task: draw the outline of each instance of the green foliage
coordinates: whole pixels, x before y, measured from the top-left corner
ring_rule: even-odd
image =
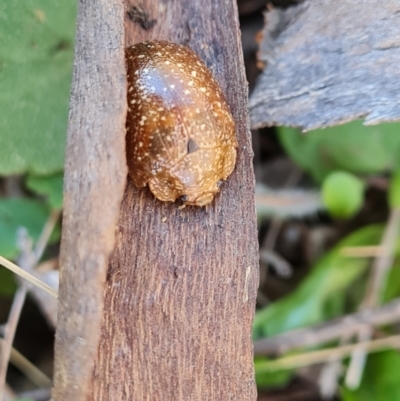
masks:
[[[389,203],[392,208],[400,208],[400,171],[396,171],[393,175],[391,181],[389,191]]]
[[[344,387],[341,390],[343,401],[396,401],[400,400],[400,388],[398,375],[400,371],[400,354],[396,351],[391,350],[369,355],[367,361],[360,387],[355,390],[350,390]]]
[[[353,233],[344,239],[332,250],[326,256],[322,258],[294,292],[260,311],[256,313],[253,327],[254,331],[254,338],[266,337],[304,326],[315,324],[343,313],[344,308],[343,301],[345,296],[344,292],[352,282],[364,272],[369,263],[369,259],[359,258],[349,258],[341,255],[341,248],[351,246],[374,245],[379,243],[382,233],[382,226],[368,226]]]
[[[294,129],[280,126],[278,133],[281,143],[289,157],[312,176],[316,182],[322,183],[322,201],[332,216],[338,218],[350,218],[362,208],[364,187],[363,183],[356,175],[383,173],[392,173],[391,185],[388,193],[389,203],[392,208],[400,206],[400,124],[384,124],[377,126],[363,126],[360,120],[348,124],[323,130],[317,130],[304,134]],[[348,312],[359,305],[361,295],[365,290],[365,272],[371,261],[367,258],[347,258],[341,255],[341,248],[349,246],[376,245],[380,243],[383,230],[380,226],[368,226],[348,236],[324,257],[317,264],[293,293],[277,301],[257,313],[254,323],[254,338],[260,338],[319,323]],[[400,369],[400,355],[396,350],[369,355],[362,382],[359,389],[353,390],[341,387],[342,401],[362,401],[377,400],[394,401],[400,399],[400,386],[396,374]],[[284,385],[295,371],[271,371],[272,366],[267,358],[256,360],[256,375],[258,387]],[[395,261],[382,288],[381,303],[400,297],[400,250],[398,245]],[[390,325],[383,330],[390,332],[394,330]]]
[[[26,182],[26,186],[32,191],[45,196],[48,200],[48,202],[53,209],[61,209],[63,200],[63,173],[60,173],[49,176],[35,176],[31,175],[27,178]]]
[[[389,272],[388,277],[386,281],[386,286],[384,289],[382,296],[382,303],[387,302],[395,298],[400,297],[400,261],[397,257],[395,261]]]
[[[364,126],[361,121],[354,121],[347,124],[325,129],[314,130],[301,135],[298,130],[286,127],[279,127],[278,132],[281,143],[290,157],[300,166],[311,174],[316,181],[320,182],[331,172],[337,170],[344,170],[355,173],[374,173],[394,170],[400,166],[400,124],[390,123],[373,126]]]
[[[284,387],[289,381],[293,375],[293,371],[289,370],[271,371],[268,364],[269,360],[264,357],[258,357],[254,359],[255,375],[256,381],[258,389],[273,388]]]
[[[1,111],[0,124],[0,174],[5,175],[22,173],[28,171],[38,174],[50,174],[63,168],[66,127],[67,123],[69,90],[71,80],[76,9],[77,1],[37,0],[27,0],[22,2],[6,1],[0,4],[0,107]]]
[[[11,297],[14,293],[16,289],[16,282],[15,282],[13,273],[11,271],[0,265],[0,295],[7,297]]]
[[[37,240],[42,231],[44,225],[48,218],[50,212],[46,206],[41,202],[28,199],[21,199],[0,199],[0,255],[13,260],[18,255],[17,236],[18,229],[22,226],[26,228],[30,237],[34,240]],[[58,226],[53,233],[50,242],[54,242],[58,240],[60,236],[60,230]]]
[[[364,185],[362,181],[352,174],[340,171],[336,171],[329,174],[324,180],[322,188],[322,197],[324,205],[332,216],[339,219],[350,218],[358,212],[362,206],[364,199],[363,193],[364,191]]]

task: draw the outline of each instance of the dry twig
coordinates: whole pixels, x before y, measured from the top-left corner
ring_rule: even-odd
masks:
[[[334,348],[329,348],[296,355],[288,356],[267,362],[265,368],[271,371],[275,371],[289,369],[294,369],[315,364],[327,362],[334,354],[338,358],[342,359],[349,356],[358,346],[362,346],[368,353],[377,352],[389,349],[396,349],[400,348],[400,334],[379,339],[355,344],[349,344]]]
[[[22,268],[1,256],[0,257],[0,264],[7,268],[14,273],[18,275],[32,284],[45,291],[57,299],[57,291],[45,283],[40,280],[36,277]]]
[[[325,323],[310,327],[295,330],[272,337],[260,339],[254,342],[254,349],[255,355],[272,355],[277,353],[281,354],[297,348],[316,347],[328,342],[337,340],[341,337],[346,336],[352,336],[367,324],[373,326],[380,326],[400,321],[400,299],[396,299],[379,308],[373,309],[365,309],[353,314],[344,316]]]
[[[39,369],[19,352],[13,347],[10,354],[10,362],[20,370],[28,378],[36,385],[40,388],[50,388],[52,384],[52,380]]]
[[[0,355],[0,401],[4,397],[6,373],[12,349],[12,345],[20,316],[26,297],[28,290],[28,282],[22,281],[14,297],[7,323],[4,329],[4,339],[2,343],[2,351]],[[19,243],[21,251],[19,262],[23,268],[22,271],[32,271],[34,267],[40,259],[56,223],[59,216],[59,212],[56,215],[53,212],[46,223],[38,240],[35,248],[32,247],[32,240],[28,237],[25,229],[20,230],[20,234]],[[12,268],[9,270],[21,272],[21,268],[1,257],[0,262]],[[48,287],[42,283],[44,289]],[[50,289],[54,294],[54,290]],[[31,279],[35,276],[30,276]],[[36,283],[37,279],[33,281]]]
[[[386,287],[386,283],[389,272],[393,264],[395,248],[400,229],[400,208],[392,208],[389,219],[386,227],[380,247],[382,252],[374,261],[369,279],[365,296],[361,305],[361,309],[374,307],[380,303],[382,298],[382,294]],[[352,355],[345,379],[346,385],[350,388],[356,388],[359,386],[366,361],[367,353],[365,349],[361,346],[355,349]],[[372,338],[374,329],[370,326],[364,326],[359,332],[358,336],[361,341],[366,341]]]

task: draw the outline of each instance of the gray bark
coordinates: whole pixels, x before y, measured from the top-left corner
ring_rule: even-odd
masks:
[[[250,99],[251,128],[279,125],[298,127],[305,131],[344,123],[355,119],[364,118],[367,125],[400,120],[400,2],[396,0],[377,1],[371,0],[312,0],[286,10],[276,9],[266,13],[262,41],[260,45],[259,58],[266,65],[263,72]]]

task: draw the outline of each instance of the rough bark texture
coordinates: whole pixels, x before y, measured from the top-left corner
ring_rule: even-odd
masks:
[[[121,80],[117,79],[123,66],[118,26],[122,26],[121,5],[116,1],[80,2],[74,83],[68,153],[68,172],[66,178],[66,225],[63,240],[63,271],[60,295],[61,306],[57,342],[57,376],[54,400],[138,401],[229,400],[253,401],[256,397],[252,359],[251,329],[258,281],[258,248],[254,196],[254,181],[247,109],[247,86],[244,73],[235,1],[211,0],[130,1],[125,4],[126,45],[153,38],[170,40],[189,46],[206,62],[224,91],[236,122],[239,145],[236,169],[208,208],[188,207],[179,211],[178,205],[157,201],[147,189],[137,190],[129,179],[121,206],[115,246],[103,292],[104,265],[114,231],[110,224],[102,221],[112,202],[111,217],[120,200],[120,178],[126,174],[125,155],[120,142],[124,135],[120,120],[125,113],[126,89],[120,94]],[[97,161],[90,152],[83,153],[79,146],[91,135],[102,144],[109,144],[109,157],[96,164],[96,183],[87,168]],[[103,86],[103,95],[96,90],[104,79],[114,80],[113,87]],[[102,104],[100,128],[92,117],[97,111]],[[98,329],[99,312],[105,300],[101,333]],[[84,75],[92,76],[92,69],[97,74],[84,89]],[[85,110],[85,96],[92,100],[92,108]],[[96,199],[91,199],[84,191],[89,185]],[[119,171],[114,170],[122,159],[124,163]],[[95,207],[99,202],[104,205],[101,210]],[[115,114],[106,114],[109,107]],[[114,14],[102,15],[103,10]]]
[[[312,0],[286,10],[272,10],[266,14],[266,22],[260,47],[259,58],[266,66],[250,99],[250,111],[252,128],[276,125],[296,126],[306,130],[335,125],[359,118],[365,117],[365,124],[375,124],[383,122],[400,120],[400,4],[398,0],[376,1],[354,0]]]
[[[126,183],[127,166],[124,156],[125,146],[124,134],[126,115],[126,75],[124,63],[124,28],[122,23],[124,12],[123,4],[118,0],[79,1],[75,53],[75,58],[66,153],[63,226],[60,267],[60,281],[55,353],[55,377],[53,401],[79,401],[89,399],[94,360],[97,354],[103,310],[103,291],[108,265],[109,256],[113,249],[121,201]]]

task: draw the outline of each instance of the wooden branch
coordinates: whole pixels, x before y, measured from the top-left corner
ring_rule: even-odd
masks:
[[[333,320],[316,326],[299,329],[268,338],[261,339],[254,342],[254,351],[256,355],[269,355],[285,353],[293,349],[298,348],[314,347],[332,341],[334,341],[345,335],[351,336],[357,333],[360,329],[366,325],[379,326],[396,322],[400,320],[400,299],[396,299],[379,308],[373,309],[366,309],[356,313],[339,318]]]
[[[272,10],[266,14],[266,23],[260,48],[259,58],[266,66],[251,97],[250,104],[251,124],[253,128],[276,125],[294,126],[308,130],[335,125],[356,119],[365,117],[365,124],[372,124],[400,120],[400,71],[398,67],[400,63],[400,3],[395,0],[380,2],[357,0],[313,0],[286,10]]]
[[[103,291],[108,265],[109,256],[113,249],[115,234],[126,178],[127,170],[125,156],[126,84],[124,58],[124,30],[123,25],[124,7],[120,0],[79,0],[73,78],[71,94],[69,124],[67,136],[64,194],[63,228],[60,261],[60,280],[58,314],[55,349],[55,368],[53,401],[73,400],[78,401],[88,400],[91,395],[90,383],[98,348],[103,311]]]
[[[60,307],[56,348],[56,380],[53,400],[172,400],[255,400],[256,396],[252,358],[251,330],[258,282],[258,262],[253,170],[247,106],[247,90],[240,44],[237,12],[235,1],[168,1],[127,1],[125,5],[126,45],[153,38],[170,40],[189,46],[206,62],[224,91],[236,122],[239,143],[238,160],[234,173],[222,186],[221,192],[208,208],[188,207],[180,211],[177,205],[156,200],[147,189],[137,190],[129,179],[120,211],[118,211],[126,170],[123,144],[126,92],[122,55],[122,5],[116,0],[80,1],[70,123],[68,135],[65,213],[61,262]],[[115,243],[106,280],[106,265],[119,212]]]

